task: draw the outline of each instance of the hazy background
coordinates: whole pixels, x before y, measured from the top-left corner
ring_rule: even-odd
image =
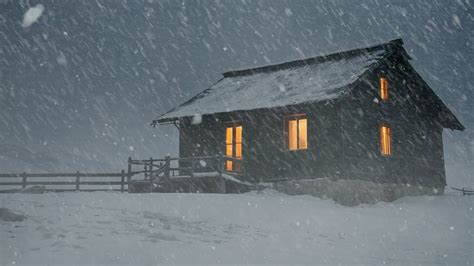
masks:
[[[474,185],[472,174],[474,170],[473,59],[474,23],[473,4],[466,0],[450,1],[277,1],[131,1],[53,0],[35,1],[0,0],[0,172],[37,171],[91,171],[118,170],[124,168],[128,156],[143,158],[163,156],[168,153],[177,154],[177,131],[171,126],[150,127],[152,119],[206,88],[218,79],[224,70],[270,64],[354,48],[402,37],[408,52],[413,58],[412,63],[428,83],[468,129],[463,132],[446,131],[444,135],[446,164],[448,184],[459,186]],[[40,3],[45,7],[43,15],[29,27],[22,27],[23,14],[32,6]]]

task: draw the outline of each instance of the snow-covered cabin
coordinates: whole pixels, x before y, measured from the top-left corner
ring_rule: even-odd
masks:
[[[311,193],[319,187],[324,179],[326,183],[349,180],[354,187],[380,186],[385,192],[404,194],[398,190],[415,187],[425,193],[438,193],[443,191],[446,181],[444,166],[442,133],[444,128],[463,131],[464,127],[409,63],[410,57],[405,50],[401,38],[383,44],[273,65],[225,72],[222,79],[186,102],[157,118],[153,124],[175,123],[179,128],[179,157],[202,156],[221,154],[239,159],[242,163],[225,161],[225,171],[242,173],[244,179],[270,182],[289,193]]]

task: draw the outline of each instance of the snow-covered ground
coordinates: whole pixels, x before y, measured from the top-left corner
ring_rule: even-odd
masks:
[[[225,263],[240,264],[278,263],[287,265],[300,264],[362,264],[366,265],[397,264],[401,265],[426,264],[472,265],[474,261],[474,196],[458,196],[451,192],[442,196],[407,197],[394,202],[352,207],[339,206],[330,200],[323,200],[309,196],[289,196],[269,190],[261,193],[254,192],[235,195],[209,194],[124,194],[112,192],[50,193],[36,195],[20,194],[0,194],[0,206],[27,216],[26,220],[19,222],[0,222],[0,265],[21,264],[122,264],[147,265],[184,263],[197,264]]]

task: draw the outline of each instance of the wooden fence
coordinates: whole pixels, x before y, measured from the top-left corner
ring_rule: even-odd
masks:
[[[26,189],[29,185],[54,186],[70,186],[74,188],[66,189],[49,189],[47,190],[60,191],[111,191],[109,190],[125,192],[125,186],[128,185],[126,180],[127,174],[123,169],[120,173],[82,173],[78,171],[74,173],[28,173],[24,172],[22,173],[0,174],[0,186],[11,186],[9,187],[21,186],[21,189]],[[94,187],[95,188],[81,189],[81,185],[98,186],[109,186],[107,189]],[[1,190],[1,192],[13,192],[17,190],[13,188],[9,190]],[[102,180],[84,180],[84,178],[99,178]],[[20,179],[20,181],[3,181],[6,179]],[[105,178],[111,178],[118,179],[113,181],[109,180],[104,181]],[[112,189],[110,186],[120,186],[120,189]],[[50,178],[63,179],[63,180],[43,180],[46,179],[52,179]],[[73,178],[68,180],[64,180],[66,178]]]
[[[454,190],[462,192],[463,196],[466,195],[474,195],[474,191],[473,189],[465,188],[464,187],[460,189],[458,188],[452,187],[450,187]]]
[[[78,171],[74,173],[14,173],[0,174],[0,192],[15,192],[23,190],[30,186],[38,185],[41,186],[48,186],[48,191],[113,191],[130,192],[132,185],[147,183],[152,188],[155,182],[186,178],[196,179],[217,176],[222,177],[222,173],[231,174],[234,176],[243,176],[243,165],[240,172],[236,173],[232,173],[225,171],[225,163],[228,161],[242,165],[242,161],[238,159],[221,155],[207,156],[183,158],[166,156],[164,159],[156,159],[152,158],[145,160],[135,160],[129,157],[127,171],[123,170],[117,173],[83,173]],[[58,186],[62,187],[69,186],[71,188],[60,189],[50,187],[54,187]],[[109,186],[109,188],[97,188],[97,186]],[[84,186],[95,186],[91,188],[84,189]],[[6,181],[6,179],[16,179],[14,180]],[[113,189],[112,186],[121,187]],[[3,189],[6,187],[10,187],[10,189]],[[111,178],[116,180],[106,180]]]

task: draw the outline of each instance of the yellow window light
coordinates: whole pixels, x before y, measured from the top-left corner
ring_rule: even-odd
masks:
[[[287,139],[288,150],[292,151],[295,150],[308,149],[307,130],[308,124],[307,118],[303,117],[291,117],[287,122],[287,133],[288,141]]]
[[[234,125],[226,127],[225,146],[226,144],[225,153],[226,157],[231,157],[237,159],[242,159],[242,135],[243,129],[242,125]],[[239,172],[241,169],[240,162],[234,162],[234,160],[226,160],[225,167],[228,172],[235,171]]]
[[[297,145],[297,120],[289,120],[288,123],[288,146],[289,150],[295,150],[298,148]]]
[[[306,118],[304,119],[299,119],[298,122],[298,148],[301,149],[307,149],[307,120]]]
[[[389,93],[388,82],[387,78],[383,77],[381,77],[380,80],[380,91],[381,99],[385,101],[388,100],[389,96]]]
[[[385,125],[382,125],[380,129],[380,143],[381,153],[384,155],[391,155],[391,130],[389,126]]]

